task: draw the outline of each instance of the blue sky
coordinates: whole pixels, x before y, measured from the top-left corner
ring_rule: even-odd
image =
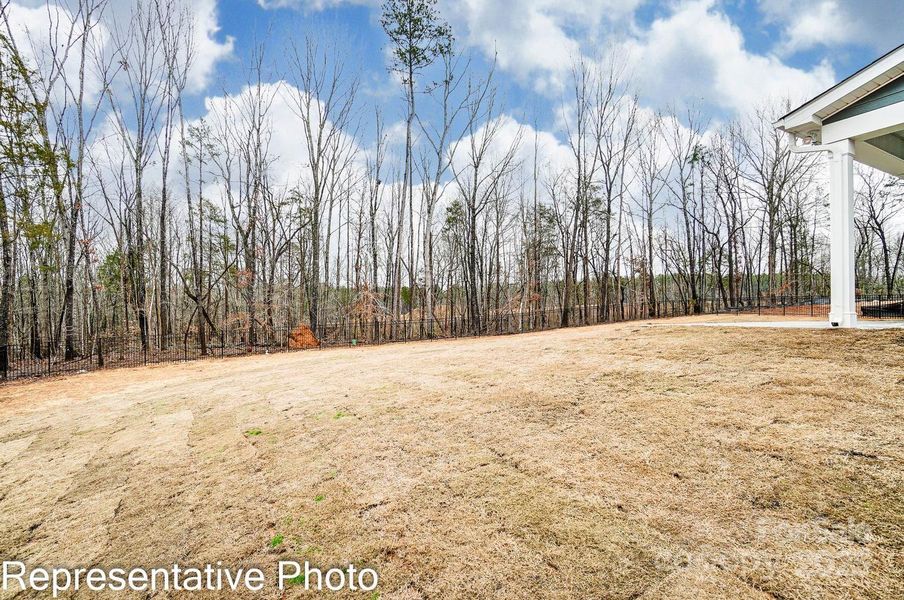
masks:
[[[516,130],[535,127],[561,155],[564,136],[561,118],[569,103],[568,75],[574,59],[595,60],[616,55],[623,64],[642,108],[651,111],[695,105],[712,124],[743,117],[761,107],[778,105],[782,99],[796,103],[816,94],[904,41],[899,25],[900,0],[439,0],[438,9],[453,29],[459,50],[471,56],[472,72],[486,75],[494,58],[500,110]],[[266,81],[277,83],[287,75],[286,54],[292,43],[313,37],[336,45],[348,71],[359,77],[360,144],[366,148],[372,143],[374,108],[379,109],[396,142],[404,111],[401,88],[387,70],[387,41],[379,23],[381,0],[183,0],[194,15],[196,52],[186,102],[189,119],[205,118],[223,95],[241,93],[255,48],[263,43],[266,48]],[[32,32],[34,49],[46,44],[39,31],[47,26],[46,0],[11,0],[13,23]],[[297,133],[290,107],[284,105],[278,109],[276,152],[283,157],[286,170],[304,160],[297,152]],[[124,31],[137,0],[108,0],[106,29]],[[65,10],[77,0],[53,0]],[[421,102],[422,114],[429,119],[429,103]]]
[[[439,8],[451,23],[460,47],[473,54],[476,69],[486,69],[495,47],[499,62],[496,77],[508,113],[550,128],[555,124],[556,108],[566,95],[567,59],[560,65],[544,63],[543,54],[597,56],[603,47],[641,56],[633,67],[644,106],[657,109],[690,102],[703,106],[708,115],[719,120],[738,115],[751,106],[783,96],[797,100],[854,71],[904,40],[885,22],[898,4],[895,0],[858,2],[838,0],[802,0],[791,2],[769,0],[654,2],[635,0],[587,0],[582,2],[531,0],[466,0],[459,2],[441,1]],[[385,37],[379,25],[379,2],[330,0],[219,0],[214,8],[219,30],[210,36],[218,41],[233,40],[232,52],[215,63],[206,95],[239,90],[243,81],[243,65],[259,42],[266,40],[272,79],[280,78],[286,66],[280,60],[288,43],[307,35],[334,40],[345,52],[347,65],[361,76],[363,102],[381,104],[389,122],[400,116],[402,106],[386,68]],[[562,42],[573,44],[568,54],[562,53]],[[192,108],[202,111],[201,93]],[[517,39],[521,37],[537,41],[530,45]],[[736,86],[744,89],[725,93]]]
[[[595,60],[605,54],[617,54],[626,63],[643,107],[654,109],[695,104],[714,120],[726,120],[782,98],[801,102],[904,41],[899,25],[900,0],[439,0],[439,10],[452,26],[460,50],[471,54],[475,71],[486,72],[495,54],[498,62],[495,79],[507,113],[520,121],[553,131],[566,98],[569,67],[576,56]],[[380,0],[184,0],[196,19],[197,58],[188,106],[192,117],[204,116],[206,98],[239,91],[245,79],[245,66],[256,45],[266,40],[270,80],[277,81],[286,72],[285,53],[290,43],[312,35],[338,44],[349,69],[360,76],[362,105],[380,105],[389,124],[402,116],[400,93],[386,69],[386,38],[379,24]],[[11,0],[15,19],[36,30],[46,24],[45,0]],[[109,0],[110,28],[123,28],[137,0]],[[67,8],[76,0],[51,0]]]
[[[439,0],[439,9],[454,31],[458,48],[471,56],[472,71],[484,76],[496,57],[495,82],[498,92],[493,151],[502,154],[513,147],[525,182],[535,157],[543,172],[565,172],[574,163],[563,118],[570,110],[568,82],[572,61],[619,57],[639,99],[642,120],[669,108],[697,107],[704,117],[703,130],[735,118],[745,123],[754,110],[771,107],[774,116],[781,101],[800,103],[904,42],[899,25],[900,0],[668,0]],[[195,56],[184,101],[190,123],[203,119],[216,130],[231,118],[225,95],[241,98],[251,58],[260,43],[266,46],[266,93],[271,99],[267,145],[274,184],[288,189],[304,185],[308,157],[294,100],[300,96],[284,80],[291,70],[286,60],[290,46],[309,37],[336,45],[347,67],[360,81],[355,123],[348,127],[360,169],[374,148],[374,109],[380,109],[389,139],[385,181],[399,180],[405,106],[401,88],[387,69],[387,41],[379,23],[380,0],[180,0],[193,12]],[[79,0],[41,0],[9,0],[12,29],[22,34],[23,47],[36,56],[48,50],[48,14],[68,12]],[[112,109],[99,116],[89,142],[114,170],[131,125],[129,89],[115,78],[110,96],[124,118],[117,120]],[[95,33],[100,47],[126,32],[137,0],[108,0],[108,12]],[[162,177],[156,160],[144,177],[147,185],[159,185]],[[86,81],[87,96],[98,99],[102,87],[99,81]],[[428,101],[418,100],[422,118],[432,120]]]

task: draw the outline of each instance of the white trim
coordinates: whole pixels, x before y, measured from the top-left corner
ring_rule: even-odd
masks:
[[[877,147],[864,140],[854,141],[857,161],[889,174],[899,177],[904,177],[904,160]]]
[[[846,139],[861,139],[871,138],[902,129],[904,125],[904,102],[900,102],[857,115],[822,126],[822,143],[827,144]]]
[[[893,80],[904,74],[904,45],[886,55],[864,69],[786,115],[778,121],[777,126],[785,130],[795,130],[813,125],[820,125],[823,119],[839,111]]]

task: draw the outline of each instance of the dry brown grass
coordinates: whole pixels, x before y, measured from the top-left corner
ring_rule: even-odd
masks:
[[[381,598],[781,598],[904,598],[904,332],[693,328],[635,323],[515,336],[260,356],[96,373],[0,388],[0,555],[36,564],[121,565],[200,564],[257,565],[271,570],[280,558],[308,559],[324,567],[352,562],[379,570]],[[267,548],[276,533],[286,536],[278,551]]]

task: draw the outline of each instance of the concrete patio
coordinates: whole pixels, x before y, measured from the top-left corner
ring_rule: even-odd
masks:
[[[782,320],[780,321],[752,321],[681,323],[685,326],[763,328],[810,329],[838,329],[826,321]],[[898,329],[904,329],[904,321],[894,320],[885,321],[877,320],[873,321],[859,320],[850,328],[869,330]]]

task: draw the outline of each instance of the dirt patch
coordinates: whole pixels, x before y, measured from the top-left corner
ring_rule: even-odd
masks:
[[[904,431],[901,332],[667,327],[655,321],[500,337],[270,355],[101,372],[0,388],[0,556],[45,564],[157,565],[166,563],[256,565],[272,571],[280,558],[306,559],[323,566],[354,563],[379,570],[381,598],[698,598],[904,597]]]

